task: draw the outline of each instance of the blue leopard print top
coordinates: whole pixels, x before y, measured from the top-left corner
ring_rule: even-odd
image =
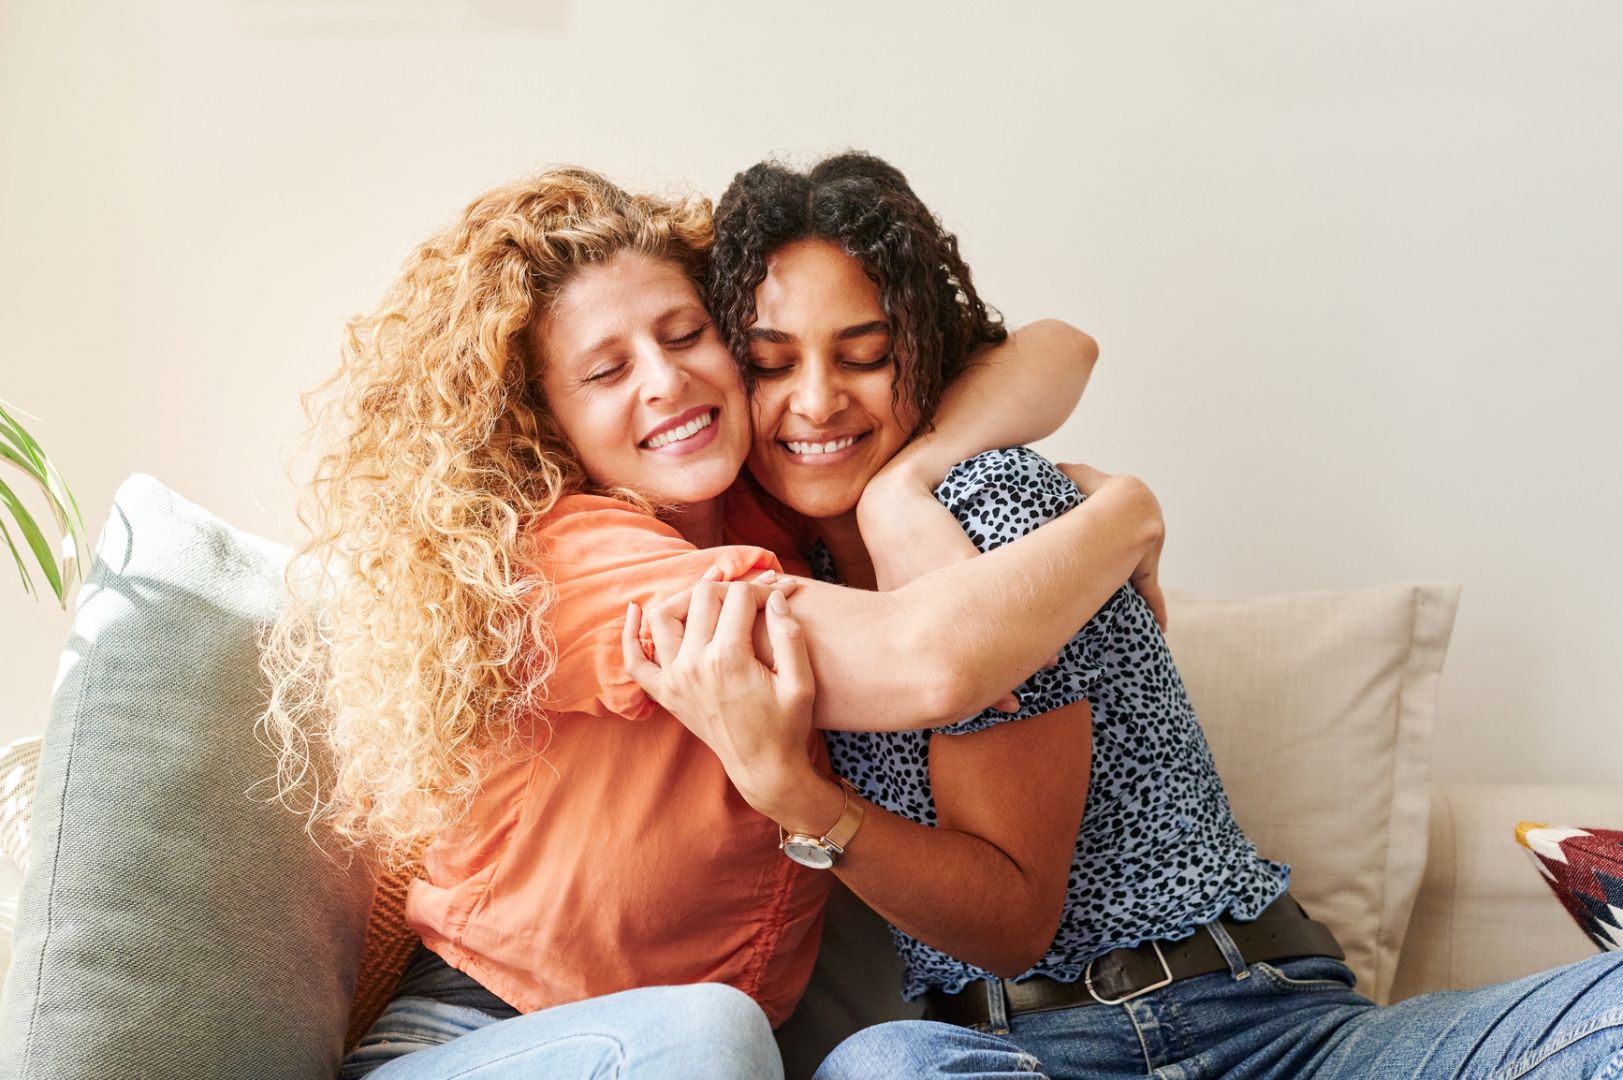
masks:
[[[833,766],[875,804],[931,827],[937,820],[927,770],[929,738],[967,734],[1088,699],[1092,708],[1093,752],[1084,816],[1068,881],[1064,918],[1049,951],[1020,979],[1041,975],[1063,981],[1077,981],[1090,959],[1119,947],[1190,936],[1198,926],[1226,914],[1253,919],[1287,887],[1289,867],[1262,859],[1236,824],[1178,672],[1149,608],[1130,586],[1123,586],[1062,650],[1058,665],[1039,672],[1018,689],[1022,709],[1014,715],[989,710],[962,722],[930,731],[826,733]],[[1073,483],[1046,459],[1024,447],[986,453],[955,466],[935,492],[983,552],[1017,539],[1083,500]],[[971,981],[996,977],[891,928],[906,967],[903,995],[910,1000],[935,987],[958,993]],[[827,549],[817,547],[808,555],[814,573],[823,580],[835,580]]]

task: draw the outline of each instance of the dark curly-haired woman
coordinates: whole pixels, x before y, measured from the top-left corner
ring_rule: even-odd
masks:
[[[741,793],[785,830],[789,857],[829,869],[890,923],[906,968],[904,996],[926,998],[928,1020],[877,1025],[846,1040],[821,1067],[819,1079],[944,1076],[1163,1077],[1615,1077],[1623,1075],[1623,955],[1605,956],[1503,987],[1428,996],[1381,1009],[1356,993],[1336,939],[1290,898],[1287,867],[1262,858],[1234,821],[1197,722],[1158,626],[1159,593],[1125,586],[1082,628],[1052,665],[1021,686],[1018,712],[990,712],[931,731],[827,732],[832,778],[803,752],[785,769],[809,725],[804,704],[755,690],[747,636],[695,624],[661,670],[636,664],[637,679],[717,752]],[[1083,499],[1069,478],[1027,449],[993,451],[954,465],[933,491],[886,462],[928,424],[942,388],[976,347],[1003,332],[978,295],[955,243],[894,167],[864,154],[841,154],[803,172],[769,161],[739,174],[719,204],[711,278],[712,309],[750,384],[755,431],[747,468],[761,488],[813,522],[806,557],[820,578],[883,588],[1019,538]],[[919,500],[930,500],[943,528],[920,528]],[[782,750],[763,753],[762,729],[782,731]],[[1006,603],[1040,608],[1050,597],[1009,596]]]

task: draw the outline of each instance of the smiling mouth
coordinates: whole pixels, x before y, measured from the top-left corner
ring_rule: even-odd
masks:
[[[791,453],[807,456],[815,456],[835,453],[848,448],[866,436],[867,432],[860,435],[848,436],[824,442],[810,441],[795,441],[785,440],[781,442]]]
[[[680,426],[670,429],[643,441],[640,445],[645,449],[656,449],[692,438],[702,431],[711,427],[719,410],[712,409]]]

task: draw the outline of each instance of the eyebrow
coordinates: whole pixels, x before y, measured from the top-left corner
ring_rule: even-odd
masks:
[[[882,320],[875,320],[844,328],[834,335],[834,340],[845,341],[877,334],[890,334],[889,324]],[[749,341],[761,341],[777,344],[792,344],[798,340],[795,335],[776,329],[760,327],[752,327],[746,334]]]

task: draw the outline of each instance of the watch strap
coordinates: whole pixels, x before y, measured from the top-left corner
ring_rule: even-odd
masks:
[[[845,794],[841,813],[835,824],[822,836],[822,841],[836,852],[842,854],[855,835],[861,824],[865,813],[865,806],[858,791],[850,781],[843,777],[836,777]]]

